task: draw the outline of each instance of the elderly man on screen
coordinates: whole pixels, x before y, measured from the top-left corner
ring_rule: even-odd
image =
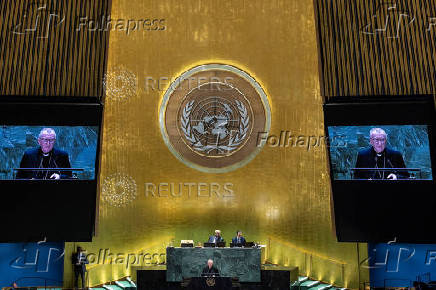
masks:
[[[66,179],[72,177],[72,171],[57,171],[52,169],[55,168],[71,168],[68,153],[54,147],[56,140],[56,132],[51,128],[44,128],[39,132],[38,141],[39,147],[27,150],[24,154],[20,163],[20,169],[31,168],[52,168],[51,170],[18,170],[16,177],[18,179]]]
[[[382,128],[372,128],[370,131],[370,141],[371,147],[363,150],[358,153],[357,159],[355,167],[358,168],[374,168],[374,170],[355,170],[354,177],[356,179],[386,179],[395,180],[399,178],[407,178],[408,175],[407,171],[390,170],[381,170],[379,169],[394,168],[404,168],[406,167],[401,153],[386,147],[387,141],[387,134]]]

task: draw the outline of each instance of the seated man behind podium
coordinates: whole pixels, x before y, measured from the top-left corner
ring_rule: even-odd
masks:
[[[215,230],[215,235],[211,236],[210,236],[208,241],[209,243],[213,243],[224,242],[224,240],[221,236],[221,231],[219,230]]]
[[[236,232],[236,237],[233,238],[232,241],[233,244],[240,244],[245,245],[246,241],[244,237],[242,235],[242,231],[238,230]]]
[[[354,179],[388,179],[395,180],[399,178],[407,178],[408,176],[407,170],[398,172],[396,171],[377,170],[377,168],[404,168],[406,167],[401,153],[386,147],[387,139],[387,134],[382,128],[374,128],[370,130],[370,143],[373,147],[360,151],[358,154],[355,168],[373,168],[376,170],[356,170],[354,174]]]
[[[38,139],[39,147],[27,150],[24,154],[20,163],[20,168],[71,168],[68,154],[64,151],[54,148],[56,140],[56,134],[54,130],[50,128],[45,128],[41,130]],[[38,170],[18,170],[16,177],[18,179],[64,179],[71,178],[72,174],[71,171]]]
[[[214,263],[212,259],[210,259],[207,261],[207,265],[203,268],[202,274],[219,275],[219,270],[214,266],[213,265]]]

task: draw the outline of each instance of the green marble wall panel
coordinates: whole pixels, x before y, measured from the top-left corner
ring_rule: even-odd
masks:
[[[181,248],[167,247],[167,282],[180,282],[183,278],[196,277],[200,276],[203,268],[205,267],[208,259],[212,259],[219,271],[221,276],[232,277],[239,277],[240,282],[260,282],[261,249],[257,248]]]

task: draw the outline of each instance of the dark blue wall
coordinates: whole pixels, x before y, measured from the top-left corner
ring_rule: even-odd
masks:
[[[401,244],[393,243],[389,244],[368,244],[368,262],[362,264],[361,267],[370,267],[370,276],[371,286],[376,287],[413,287],[413,282],[420,279],[424,282],[428,282],[432,280],[436,280],[436,245],[430,244]]]
[[[63,282],[64,254],[64,243],[52,243],[40,242],[38,243],[10,243],[0,244],[0,287],[11,286],[14,281],[19,286],[62,286]]]

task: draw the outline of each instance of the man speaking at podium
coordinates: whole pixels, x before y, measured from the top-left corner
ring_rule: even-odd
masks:
[[[39,147],[27,150],[24,154],[20,163],[20,168],[71,168],[68,153],[64,151],[54,148],[56,140],[56,134],[54,130],[50,128],[43,128],[39,134],[38,141]],[[18,179],[65,179],[73,177],[71,171],[40,170],[18,170],[16,177]]]
[[[404,168],[406,167],[401,153],[386,147],[387,139],[387,134],[382,128],[374,128],[370,130],[370,140],[371,148],[363,150],[358,153],[357,159],[355,167],[358,168],[373,168],[376,170],[355,170],[354,175],[354,179],[386,179],[395,180],[399,178],[407,178],[407,171],[387,170],[377,170],[377,168],[383,169],[386,168]]]
[[[215,267],[213,266],[213,262],[214,263],[212,259],[210,259],[207,261],[207,265],[203,268],[202,274],[205,275],[213,275],[218,276],[219,274],[219,270]]]

